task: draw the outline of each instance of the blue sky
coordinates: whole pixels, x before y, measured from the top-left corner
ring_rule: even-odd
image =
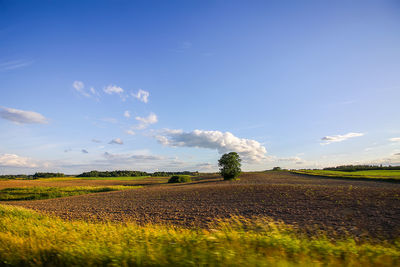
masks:
[[[110,1],[0,1],[0,173],[32,173],[36,171],[56,171],[75,173],[96,169],[100,170],[129,169],[150,171],[161,170],[184,170],[217,171],[217,159],[225,152],[236,151],[242,156],[244,170],[262,170],[277,166],[292,168],[314,168],[354,163],[400,164],[400,5],[397,1]]]

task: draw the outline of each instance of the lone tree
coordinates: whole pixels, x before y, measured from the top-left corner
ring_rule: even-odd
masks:
[[[239,156],[236,152],[231,152],[225,154],[219,159],[218,164],[220,168],[220,172],[224,179],[224,180],[228,180],[235,179],[241,172],[241,160]]]

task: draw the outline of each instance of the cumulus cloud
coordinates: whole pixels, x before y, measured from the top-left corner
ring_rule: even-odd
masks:
[[[39,167],[38,163],[31,159],[26,157],[22,157],[15,154],[0,154],[0,166],[7,167],[19,167],[32,168]]]
[[[42,115],[36,112],[31,111],[27,111],[10,108],[0,106],[0,117],[4,119],[12,121],[19,124],[30,123],[34,123],[43,124],[47,123],[47,119]]]
[[[395,138],[390,138],[389,141],[394,142],[400,142],[400,137],[393,137]]]
[[[126,110],[123,115],[125,116],[123,117],[130,118],[131,116],[130,111]]]
[[[346,140],[350,138],[359,137],[364,135],[364,133],[349,133],[342,135],[326,136],[320,139],[323,141],[322,145],[329,144],[337,142],[341,142]]]
[[[120,138],[116,138],[112,140],[108,143],[111,144],[115,144],[122,145],[123,143],[123,142]]]
[[[141,123],[133,128],[137,129],[144,129],[148,127],[149,125],[157,123],[158,121],[157,115],[153,113],[151,113],[146,117],[138,117],[140,116],[135,117],[136,120],[140,122]]]
[[[122,88],[115,85],[110,85],[105,88],[104,87],[104,92],[108,94],[120,94],[124,92],[124,90]]]
[[[146,103],[148,102],[149,92],[141,89],[138,89],[140,90],[136,93],[131,93],[132,96],[136,98],[140,101]]]
[[[184,132],[181,130],[172,130],[168,129],[163,131],[160,135],[155,136],[156,138],[161,144],[174,147],[191,147],[215,149],[221,154],[233,151],[239,153],[243,160],[248,162],[255,161],[259,161],[266,158],[266,148],[256,141],[249,139],[239,138],[228,132],[213,131],[195,130],[191,132]]]
[[[86,149],[82,149],[81,152],[85,154],[89,153]]]

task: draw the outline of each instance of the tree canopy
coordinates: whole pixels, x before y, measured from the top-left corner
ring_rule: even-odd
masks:
[[[232,152],[222,155],[218,162],[218,164],[220,168],[220,172],[224,179],[224,180],[228,180],[235,179],[241,172],[241,160],[239,156],[236,152]]]

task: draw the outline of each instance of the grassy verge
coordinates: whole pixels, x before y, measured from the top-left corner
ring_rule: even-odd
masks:
[[[185,266],[319,266],[397,266],[400,262],[400,242],[392,244],[386,243],[358,243],[350,238],[334,242],[323,236],[311,238],[300,234],[289,226],[266,219],[259,219],[250,221],[237,218],[222,222],[212,230],[187,229],[155,225],[139,226],[134,224],[92,223],[81,221],[69,222],[39,214],[25,209],[0,205],[0,265],[21,266]]]
[[[323,176],[337,178],[352,178],[373,179],[381,180],[396,181],[400,181],[400,170],[375,170],[359,171],[349,172],[339,171],[317,170],[299,170],[291,172],[301,174],[320,176]]]
[[[93,193],[113,191],[123,190],[135,188],[139,187],[137,186],[76,186],[71,187],[26,187],[10,188],[0,189],[0,201],[25,200],[35,200],[55,198]]]

